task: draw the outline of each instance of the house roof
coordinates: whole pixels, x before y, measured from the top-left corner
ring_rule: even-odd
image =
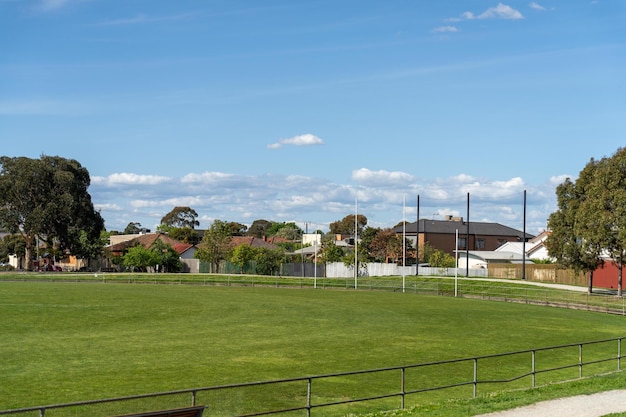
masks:
[[[109,245],[108,248],[111,252],[124,252],[127,248],[138,245],[142,245],[143,247],[148,248],[153,245],[156,240],[159,240],[166,244],[171,245],[176,251],[176,245],[186,245],[181,242],[168,236],[168,235],[160,233],[149,233],[147,234],[141,234],[134,238],[129,240],[114,244],[115,245]],[[183,252],[177,251],[179,254]],[[187,248],[183,250],[187,250]]]
[[[179,243],[175,245],[173,245],[173,249],[180,255],[181,255],[190,249],[194,247],[194,245],[186,243]]]
[[[419,233],[424,233],[455,234],[457,230],[460,235],[467,234],[468,222],[464,221],[450,220],[441,220],[419,219]],[[473,222],[469,221],[469,233],[474,235],[493,236],[515,236],[521,239],[524,235],[523,231],[520,231],[498,223],[478,222]],[[417,227],[417,222],[406,224],[404,229],[405,233],[415,235]],[[399,233],[403,233],[403,225],[394,227],[394,232]],[[525,234],[526,239],[530,239],[535,236],[528,233]]]
[[[242,236],[233,236],[231,240],[232,246],[238,246],[244,244],[248,245],[252,247],[261,248],[274,249],[278,249],[278,246],[274,242],[280,241],[277,239],[272,239],[272,241],[269,241],[266,239],[254,237]]]

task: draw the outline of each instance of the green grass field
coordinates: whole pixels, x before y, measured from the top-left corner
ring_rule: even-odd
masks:
[[[225,384],[278,379],[419,363],[618,337],[625,335],[624,317],[597,313],[501,302],[428,296],[400,292],[182,285],[22,282],[0,282],[0,409],[7,409]]]

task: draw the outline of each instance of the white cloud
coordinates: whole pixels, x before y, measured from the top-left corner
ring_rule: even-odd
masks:
[[[352,176],[353,180],[365,185],[398,184],[402,184],[409,185],[407,184],[416,180],[412,175],[402,172],[397,171],[393,172],[383,170],[373,171],[366,168],[363,168],[353,171]]]
[[[94,208],[97,210],[114,211],[121,211],[122,207],[118,204],[114,203],[107,203],[105,204],[94,204]]]
[[[301,227],[306,223],[315,229],[328,230],[328,224],[354,212],[356,198],[359,212],[367,216],[369,225],[373,227],[390,227],[402,220],[403,202],[406,202],[406,219],[414,219],[416,214],[416,195],[420,196],[421,217],[428,218],[434,215],[440,220],[445,215],[465,216],[468,192],[471,197],[472,221],[493,221],[517,228],[521,227],[523,191],[529,189],[529,211],[534,213],[534,223],[527,226],[530,232],[545,228],[545,221],[555,206],[555,188],[563,177],[556,177],[539,186],[528,186],[521,177],[492,180],[478,178],[462,173],[452,177],[431,179],[418,178],[405,172],[362,168],[352,172],[351,180],[356,184],[338,184],[324,179],[293,175],[270,175],[248,176],[219,172],[190,173],[180,178],[129,173],[119,173],[93,178],[90,190],[94,204],[102,213],[108,230],[122,230],[131,220],[149,228],[155,228],[162,217],[175,206],[190,206],[198,212],[202,228],[208,228],[213,220],[235,221],[250,225],[256,219],[276,221],[293,221]]]
[[[130,173],[117,173],[104,177],[100,177],[98,176],[92,177],[92,183],[99,185],[111,186],[120,185],[158,185],[170,181],[168,177],[153,175],[142,175]]]
[[[303,146],[323,145],[324,141],[320,138],[312,134],[303,134],[291,138],[279,140],[279,141],[268,145],[268,148],[273,149],[277,149],[283,147],[284,145]]]
[[[235,178],[236,175],[219,172],[205,172],[199,174],[195,173],[191,173],[184,176],[181,180],[182,183],[199,183],[203,184],[212,183],[229,180]]]
[[[449,25],[445,25],[447,26],[441,26],[433,29],[433,32],[438,33],[454,33],[459,31],[459,29],[457,27]]]
[[[568,178],[575,182],[576,178],[571,176],[572,175],[566,175],[564,174],[562,175],[550,177],[549,182],[556,187],[557,186],[563,183]]]
[[[524,18],[522,14],[518,11],[509,6],[499,2],[497,6],[488,8],[486,11],[478,15],[471,12],[465,12],[461,15],[463,19],[467,20],[482,19],[506,19],[515,20]]]
[[[529,5],[529,7],[535,10],[544,11],[546,10],[546,8],[535,2],[531,2]]]

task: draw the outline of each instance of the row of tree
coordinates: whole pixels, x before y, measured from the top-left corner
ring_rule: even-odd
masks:
[[[76,160],[43,155],[38,159],[0,156],[0,228],[12,234],[0,241],[0,257],[5,253],[19,253],[23,251],[27,269],[31,270],[34,251],[42,241],[48,249],[88,259],[101,255],[107,236],[101,214],[94,209],[88,190],[90,179],[88,171]],[[611,156],[599,160],[591,159],[574,182],[568,178],[556,189],[558,208],[548,219],[550,233],[547,244],[550,255],[556,257],[561,265],[588,272],[590,277],[589,284],[591,289],[594,270],[608,260],[616,265],[618,272],[618,293],[622,293],[622,271],[626,258],[626,149],[620,148]],[[366,216],[348,215],[341,220],[331,223],[328,238],[323,240],[319,259],[323,262],[343,260],[348,264],[355,256],[337,248],[333,241],[335,234],[360,236],[358,259],[362,261],[399,262],[406,253],[413,253],[412,259],[443,266],[452,261],[430,247],[412,248],[410,240],[405,242],[390,229],[368,228]],[[300,239],[303,231],[293,223],[283,223],[257,219],[249,228],[239,223],[216,220],[204,234],[197,257],[215,264],[233,254],[229,243],[233,236],[280,236],[293,242]],[[199,244],[199,235],[195,229],[199,224],[196,211],[188,207],[177,207],[162,218],[160,229],[178,240]],[[249,259],[251,255],[239,248],[235,260]],[[159,265],[169,268],[167,259],[159,259]]]
[[[26,263],[25,269],[32,270],[36,250],[41,246],[45,247],[47,252],[62,258],[67,253],[89,260],[101,256],[109,235],[118,232],[106,232],[104,222],[99,212],[95,210],[88,189],[91,180],[88,171],[78,161],[57,156],[42,155],[39,159],[0,156],[0,228],[11,233],[0,242],[0,256],[4,262],[9,253],[23,254]],[[199,224],[197,211],[189,207],[176,207],[162,218],[158,230],[177,240],[194,244],[201,243],[198,258],[214,264],[233,256],[233,249],[230,245],[233,236],[275,237],[284,239],[283,251],[291,252],[302,247],[301,241],[304,231],[293,222],[276,222],[262,219],[256,220],[248,227],[240,223],[216,220],[204,234],[202,241],[196,228]],[[367,227],[367,218],[363,215],[349,215],[340,220],[331,223],[329,232],[323,242],[319,258],[320,262],[344,261],[349,264],[355,256],[334,244],[334,236],[339,235],[360,236],[358,259],[365,261],[399,262],[403,255],[412,251],[411,242],[407,240],[403,248],[402,239],[390,230]],[[149,265],[161,265],[166,270],[174,270],[177,266],[170,260],[163,257],[161,248],[154,249],[159,255],[144,253],[138,248],[133,248],[125,263],[130,268],[144,269]],[[131,222],[123,233],[135,233],[142,230],[140,223]],[[420,250],[420,260],[428,262],[432,251]],[[249,258],[244,249],[238,249],[235,260]],[[274,259],[275,255],[261,254],[266,257]]]

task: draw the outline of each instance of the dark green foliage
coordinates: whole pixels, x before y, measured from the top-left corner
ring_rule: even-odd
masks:
[[[266,220],[260,219],[254,221],[246,233],[247,236],[251,236],[261,238],[264,236],[268,236],[268,229],[272,226],[273,222]]]
[[[355,217],[354,213],[349,215],[345,216],[342,220],[330,223],[329,228],[329,233],[334,234],[349,235],[353,236],[355,232]],[[367,224],[367,217],[361,214],[356,216],[356,224],[357,232],[359,236],[362,234],[364,228]]]
[[[558,210],[550,215],[548,222],[551,233],[546,243],[550,254],[556,258],[561,265],[590,273],[589,290],[592,286],[592,273],[602,262],[600,256],[603,252],[608,254],[618,270],[617,285],[619,296],[622,291],[622,268],[626,262],[626,148],[621,148],[612,156],[597,161],[592,159],[579,174],[579,178],[573,183],[569,178],[557,187]]]
[[[104,228],[104,221],[99,212],[95,211],[88,190],[90,179],[89,172],[76,161],[56,156],[43,156],[39,159],[32,159],[24,157],[0,157],[0,226],[12,233],[20,234],[25,243],[26,269],[32,269],[32,256],[36,240],[46,241],[49,248],[53,247],[59,251],[80,251],[80,237],[83,232],[87,240],[92,241],[99,239],[100,233]]]
[[[245,236],[247,231],[247,226],[243,224],[236,222],[228,222],[229,226],[231,230],[231,235],[234,236]]]
[[[341,261],[344,255],[344,251],[331,240],[326,240],[322,242],[322,247],[318,255],[318,261],[325,263],[337,262]]]
[[[19,256],[25,256],[25,243],[23,238],[18,234],[10,234],[5,236],[0,242],[0,262],[8,262],[8,255],[15,254]]]
[[[266,248],[258,248],[255,257],[257,273],[267,275],[274,275],[280,268],[281,264],[285,261],[285,257],[284,253],[280,250],[274,250]]]
[[[150,248],[146,248],[140,245],[129,248],[123,257],[123,265],[133,271],[140,271],[144,272],[151,268],[157,272],[180,272],[182,265],[178,253],[169,245],[157,238]]]
[[[198,232],[193,229],[189,227],[184,227],[180,228],[174,227],[169,229],[168,233],[170,237],[177,240],[182,242],[196,245],[195,244],[199,243],[200,239]]]
[[[141,224],[138,222],[130,222],[126,227],[123,232],[123,234],[139,234],[141,230]]]
[[[170,227],[183,228],[189,228],[193,229],[201,223],[197,219],[198,215],[196,211],[189,207],[174,207],[174,209],[165,215],[161,220],[161,225]]]

